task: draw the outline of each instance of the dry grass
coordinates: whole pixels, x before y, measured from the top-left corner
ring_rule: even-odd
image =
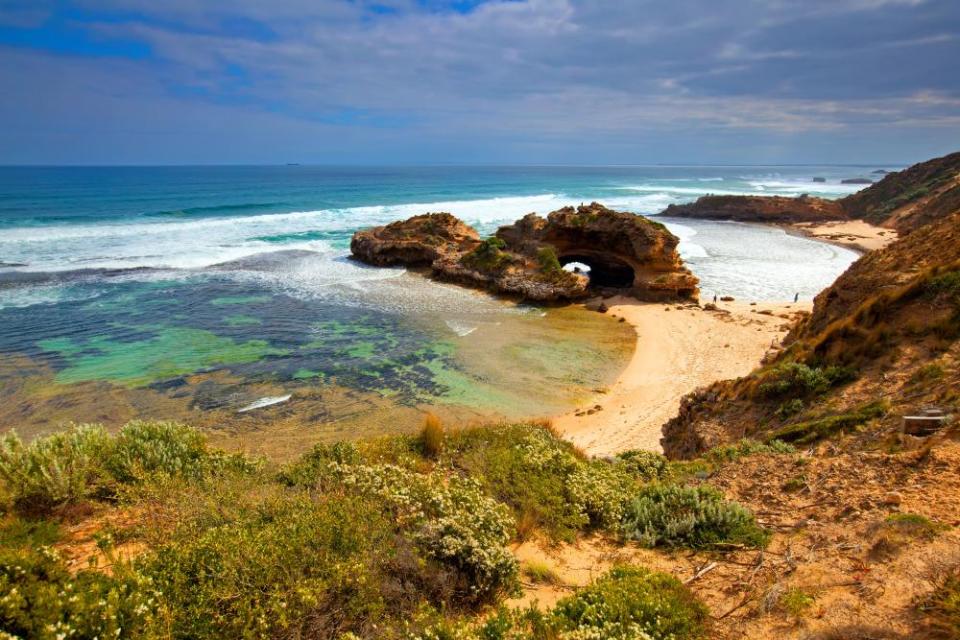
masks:
[[[427,413],[420,434],[424,455],[430,458],[437,458],[443,451],[445,439],[445,431],[441,420],[435,415],[431,413]]]

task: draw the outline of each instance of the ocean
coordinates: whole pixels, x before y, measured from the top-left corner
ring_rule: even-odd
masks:
[[[371,268],[349,260],[349,240],[355,230],[430,211],[449,211],[486,233],[531,211],[544,214],[566,205],[597,200],[610,207],[648,215],[708,193],[842,196],[863,187],[840,184],[843,178],[868,176],[876,167],[406,167],[227,166],[208,167],[0,167],[0,429],[15,428],[29,436],[60,428],[68,421],[90,421],[115,426],[133,418],[173,418],[257,441],[267,429],[277,449],[293,451],[310,441],[412,430],[427,409],[458,422],[545,415],[560,411],[613,380],[633,350],[633,332],[599,314],[502,302],[482,293],[434,283],[400,269]],[[811,299],[858,257],[852,251],[755,225],[662,219],[681,239],[680,252],[701,281],[703,296],[726,295],[749,300]]]

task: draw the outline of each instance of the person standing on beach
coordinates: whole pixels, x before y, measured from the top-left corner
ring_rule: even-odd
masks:
[[[799,298],[799,293],[795,293],[794,302],[795,303],[797,303]]]

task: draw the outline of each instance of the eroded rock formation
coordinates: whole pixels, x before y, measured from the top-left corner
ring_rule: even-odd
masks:
[[[537,301],[575,300],[588,296],[591,288],[609,289],[647,300],[696,300],[698,280],[684,266],[676,250],[678,239],[662,225],[635,214],[613,211],[595,203],[577,208],[569,207],[553,212],[546,219],[531,213],[510,226],[502,227],[494,237],[481,241],[476,231],[449,213],[426,214],[381,227],[357,232],[351,241],[351,251],[358,260],[380,266],[392,265],[429,266],[433,277]],[[590,267],[590,276],[563,270],[561,266],[571,262],[583,263]]]
[[[766,223],[776,223],[823,222],[847,219],[847,214],[838,202],[810,196],[789,197],[779,196],[725,196],[707,195],[692,203],[668,206],[661,215],[674,217]]]

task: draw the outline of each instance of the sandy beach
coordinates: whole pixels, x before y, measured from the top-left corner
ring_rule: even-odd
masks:
[[[712,381],[746,375],[757,365],[768,350],[785,336],[791,319],[796,313],[809,311],[812,303],[717,302],[718,311],[707,311],[694,305],[640,303],[628,298],[615,298],[607,301],[608,313],[622,318],[633,326],[637,334],[637,347],[629,363],[615,384],[604,393],[598,393],[579,409],[554,419],[553,424],[566,438],[592,455],[609,455],[624,450],[638,448],[660,452],[661,425],[676,413],[682,396]]]
[[[789,227],[798,231],[803,235],[853,249],[859,252],[864,253],[882,248],[897,239],[898,234],[895,230],[872,225],[861,220],[842,221],[817,223],[795,223]]]

